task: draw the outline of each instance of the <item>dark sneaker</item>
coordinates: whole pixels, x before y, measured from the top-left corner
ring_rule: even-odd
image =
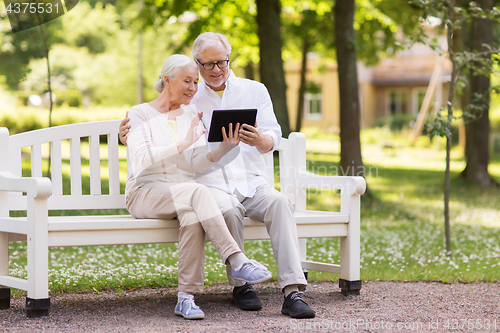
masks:
[[[293,318],[315,318],[315,313],[304,300],[301,292],[293,291],[286,297],[285,297],[283,305],[282,310],[281,309],[282,314],[288,315]]]
[[[251,284],[246,283],[245,285],[238,287],[234,287],[233,292],[233,298],[235,302],[237,307],[243,310],[252,311],[262,310],[262,304],[255,292]]]

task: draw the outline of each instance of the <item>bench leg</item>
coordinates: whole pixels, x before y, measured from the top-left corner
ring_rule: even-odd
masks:
[[[353,232],[352,234],[341,239],[341,266],[339,284],[342,294],[346,296],[351,295],[359,295],[361,287],[360,272],[360,265],[359,260],[360,256],[359,249],[359,237]]]
[[[351,281],[346,280],[342,279],[339,279],[339,286],[341,289],[342,294],[346,296],[353,295],[358,295],[360,294],[361,284],[362,284],[361,280]]]
[[[307,239],[305,238],[300,238],[299,241],[300,257],[301,261],[305,261],[307,258]],[[303,273],[306,280],[307,282],[308,278],[308,270],[303,268]],[[306,288],[303,289],[306,290]]]
[[[10,301],[11,295],[10,288],[0,288],[0,310],[9,309],[10,307]]]
[[[350,220],[348,226],[348,235],[345,237],[341,237],[340,244],[340,273],[339,286],[343,295],[359,295],[361,287],[360,270],[360,200],[359,196],[346,196],[341,197],[342,203],[342,207],[346,213],[350,211]]]
[[[26,313],[27,317],[32,318],[47,316],[49,315],[50,300],[48,290],[48,271],[49,273],[48,258],[49,254],[48,247],[48,233],[47,210],[46,200],[41,200],[36,199],[32,200],[28,200],[28,220],[30,228],[27,239],[27,245],[28,293],[26,300]]]
[[[49,312],[50,302],[50,298],[40,299],[38,299],[26,298],[26,316],[29,318],[36,318],[41,317],[48,316]]]
[[[8,233],[4,232],[0,232],[0,275],[8,276],[9,272],[9,248]],[[0,310],[6,309],[10,308],[10,300],[11,296],[10,292],[10,288],[2,286],[0,286]]]

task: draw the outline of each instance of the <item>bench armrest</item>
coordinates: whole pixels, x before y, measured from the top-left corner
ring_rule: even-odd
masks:
[[[305,189],[338,189],[342,191],[347,191],[348,195],[357,196],[364,194],[366,189],[366,182],[364,178],[359,176],[329,176],[319,175],[306,171],[299,171],[297,174],[297,187]]]
[[[51,197],[52,189],[51,181],[49,178],[41,177],[20,177],[13,174],[9,172],[0,172],[0,191],[17,192],[24,192],[28,194],[28,196],[32,197],[36,199],[42,199]]]

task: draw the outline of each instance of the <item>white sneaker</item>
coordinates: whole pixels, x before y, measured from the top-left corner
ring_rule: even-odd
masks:
[[[204,319],[204,312],[195,304],[193,295],[189,295],[179,300],[175,307],[175,314],[181,316],[182,316],[186,319]]]
[[[245,262],[236,269],[231,269],[232,276],[236,279],[242,280],[252,284],[256,283],[260,283],[269,280],[272,276],[271,272],[269,272],[265,266],[254,260],[250,260]]]

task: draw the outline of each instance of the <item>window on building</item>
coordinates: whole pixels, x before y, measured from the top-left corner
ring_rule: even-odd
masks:
[[[408,99],[407,92],[402,90],[392,90],[390,91],[389,92],[389,110],[390,114],[395,114],[408,113]]]
[[[310,119],[315,120],[322,119],[322,89],[321,85],[311,81],[306,83],[304,98],[304,119]]]
[[[425,96],[426,92],[426,88],[416,88],[414,91],[412,114],[416,117],[418,114],[422,106]]]
[[[306,119],[322,119],[322,94],[320,93],[305,93],[304,98],[304,114]]]

